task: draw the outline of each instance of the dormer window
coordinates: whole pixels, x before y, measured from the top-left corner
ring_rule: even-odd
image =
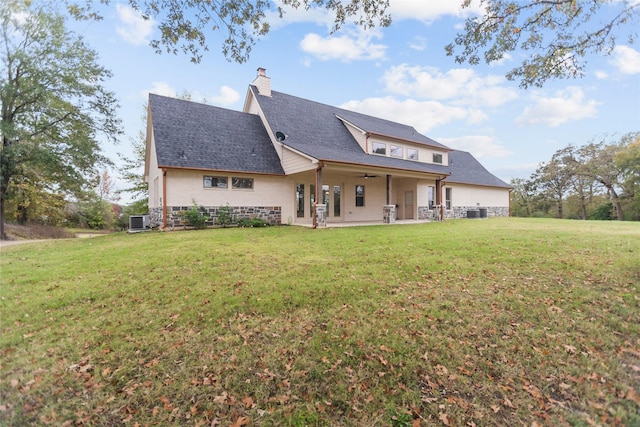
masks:
[[[442,164],[443,162],[443,158],[442,154],[437,153],[433,153],[433,163]]]
[[[399,146],[391,145],[390,149],[390,153],[391,157],[402,158],[403,156],[403,148]]]
[[[372,150],[373,154],[387,155],[386,154],[386,144],[378,142],[373,142],[372,145]]]

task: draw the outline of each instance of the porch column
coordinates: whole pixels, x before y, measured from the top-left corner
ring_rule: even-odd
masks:
[[[315,227],[326,227],[326,223],[327,205],[325,204],[320,204],[316,203],[315,206]]]
[[[443,200],[442,195],[442,188],[443,188],[441,179],[436,179],[436,187],[435,192],[436,202],[436,206],[439,211],[438,213],[439,219],[440,221],[444,220]]]
[[[323,209],[319,209],[320,203],[320,197],[322,194],[322,170],[323,166],[321,163],[316,170],[315,183],[314,205],[313,218],[313,229],[319,226],[326,226],[326,205],[322,205]]]
[[[395,223],[395,219],[396,215],[395,211],[396,209],[395,205],[391,205],[387,204],[388,205],[383,206],[383,223],[386,224],[391,224]]]
[[[386,175],[386,205],[388,205],[390,204],[390,200],[391,182],[391,175]]]

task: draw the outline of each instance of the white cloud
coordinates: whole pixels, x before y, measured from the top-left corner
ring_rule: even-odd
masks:
[[[335,16],[325,8],[312,7],[307,11],[303,5],[297,8],[283,5],[281,0],[274,0],[275,6],[283,9],[283,17],[281,19],[277,10],[272,10],[265,12],[265,20],[270,26],[271,30],[281,28],[290,24],[303,23],[310,23],[326,27],[328,31],[333,27]]]
[[[225,85],[220,88],[218,95],[212,97],[211,100],[214,104],[219,105],[227,106],[236,103],[240,98],[240,94],[236,91],[230,87]]]
[[[399,100],[390,96],[382,98],[369,98],[359,101],[350,101],[340,106],[347,109],[409,125],[415,127],[419,132],[424,134],[437,127],[458,120],[465,120],[471,123],[478,123],[488,118],[482,111],[454,106],[450,106],[434,101],[418,101],[413,99]]]
[[[152,82],[152,88],[147,90],[142,91],[142,95],[146,98],[149,93],[152,93],[164,96],[172,97],[176,97],[177,93],[175,89],[173,89],[170,85],[165,82]]]
[[[473,1],[469,7],[463,9],[461,6],[462,1],[436,1],[414,0],[393,0],[388,10],[394,21],[409,19],[415,19],[430,23],[444,16],[449,15],[460,17],[465,17],[474,14],[479,14],[483,12],[478,1]]]
[[[599,105],[598,101],[585,99],[585,95],[582,89],[578,87],[569,87],[565,89],[557,91],[553,97],[545,97],[535,93],[533,96],[535,102],[533,106],[525,108],[524,112],[516,119],[516,123],[521,124],[542,124],[555,127],[567,122],[580,120],[588,118],[593,118],[597,116],[597,106]]]
[[[384,74],[385,90],[391,93],[408,96],[420,99],[437,100],[449,100],[457,105],[472,106],[478,108],[499,106],[517,98],[517,91],[501,85],[507,81],[501,76],[491,76],[481,77],[476,74],[474,70],[466,68],[452,69],[444,73],[440,72],[437,68],[416,66],[412,68],[406,64],[392,67]]]
[[[514,58],[508,53],[504,53],[501,59],[490,63],[489,65],[490,67],[494,67],[504,65],[505,62],[509,62]]]
[[[636,74],[640,73],[640,52],[628,46],[619,45],[614,48],[613,55],[611,62],[622,74]]]
[[[153,93],[159,95],[177,98],[181,98],[187,96],[194,102],[204,103],[222,106],[228,106],[234,104],[240,99],[240,95],[237,91],[230,87],[225,85],[220,88],[217,94],[211,95],[207,95],[197,91],[183,91],[180,96],[177,91],[166,82],[153,82],[150,89],[142,91],[141,95],[146,99],[149,93]]]
[[[128,6],[120,4],[116,4],[116,9],[118,17],[119,23],[116,27],[117,34],[121,36],[125,42],[135,45],[142,45],[147,44],[152,33],[155,22],[151,19],[147,20],[143,19],[141,15],[132,8]]]
[[[372,30],[364,31],[361,30],[336,37],[332,36],[324,38],[314,33],[307,34],[300,43],[301,49],[305,52],[312,55],[321,60],[339,60],[343,62],[349,62],[357,60],[380,60],[385,58],[386,45],[371,43],[374,38],[382,38],[382,33],[378,30]]]
[[[425,37],[419,36],[415,36],[409,45],[411,49],[419,51],[424,51],[427,47],[427,40]]]
[[[484,158],[505,157],[514,153],[508,149],[496,141],[495,141],[493,137],[485,135],[469,135],[455,138],[438,138],[438,141],[452,148],[470,152],[477,158]]]
[[[595,71],[595,77],[599,80],[603,80],[608,78],[609,77],[608,73],[605,72],[600,70],[596,70],[598,71]]]

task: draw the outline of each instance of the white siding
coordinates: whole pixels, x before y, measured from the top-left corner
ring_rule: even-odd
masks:
[[[286,174],[288,175],[311,170],[315,170],[317,167],[317,163],[313,163],[309,158],[294,152],[288,149],[283,148],[282,153],[282,166]]]
[[[343,121],[344,124],[353,137],[360,146],[363,151],[367,152],[367,148],[366,145],[367,141],[366,136],[361,130]],[[369,153],[370,151],[370,146],[369,148]]]
[[[386,157],[391,157],[391,145],[402,147],[403,151],[402,159],[407,159],[407,148],[418,149],[418,162],[425,163],[433,163],[433,153],[442,154],[442,165],[448,165],[448,152],[445,150],[439,150],[434,147],[426,147],[422,145],[409,143],[405,143],[390,139],[377,136],[371,136],[368,141],[368,153],[372,155],[380,155],[378,154],[373,154],[372,145],[373,147],[373,142],[378,142],[386,145]]]
[[[191,206],[195,201],[198,205],[207,206],[224,206],[228,204],[232,206],[281,206],[283,222],[285,222],[289,216],[293,217],[294,211],[293,201],[295,188],[289,177],[242,174],[235,174],[223,172],[182,170],[170,169],[167,173],[167,198],[166,202],[167,206]],[[229,188],[224,189],[216,188],[203,188],[203,176],[227,176]],[[254,184],[253,189],[231,189],[231,177],[254,178]]]
[[[509,193],[508,189],[475,186],[451,183],[446,186],[452,188],[452,205],[462,207],[476,206],[485,207],[509,207]]]

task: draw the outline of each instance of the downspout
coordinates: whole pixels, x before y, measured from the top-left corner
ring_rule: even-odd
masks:
[[[315,189],[313,209],[313,229],[317,229],[317,213],[316,206],[318,203],[319,198],[319,194],[321,194],[322,178],[322,170],[324,165],[321,161],[316,169],[315,180]]]
[[[163,222],[162,229],[166,228],[167,224],[167,205],[166,196],[167,192],[166,187],[166,177],[167,173],[166,169],[163,169],[162,191],[163,193],[162,204],[163,218]]]

